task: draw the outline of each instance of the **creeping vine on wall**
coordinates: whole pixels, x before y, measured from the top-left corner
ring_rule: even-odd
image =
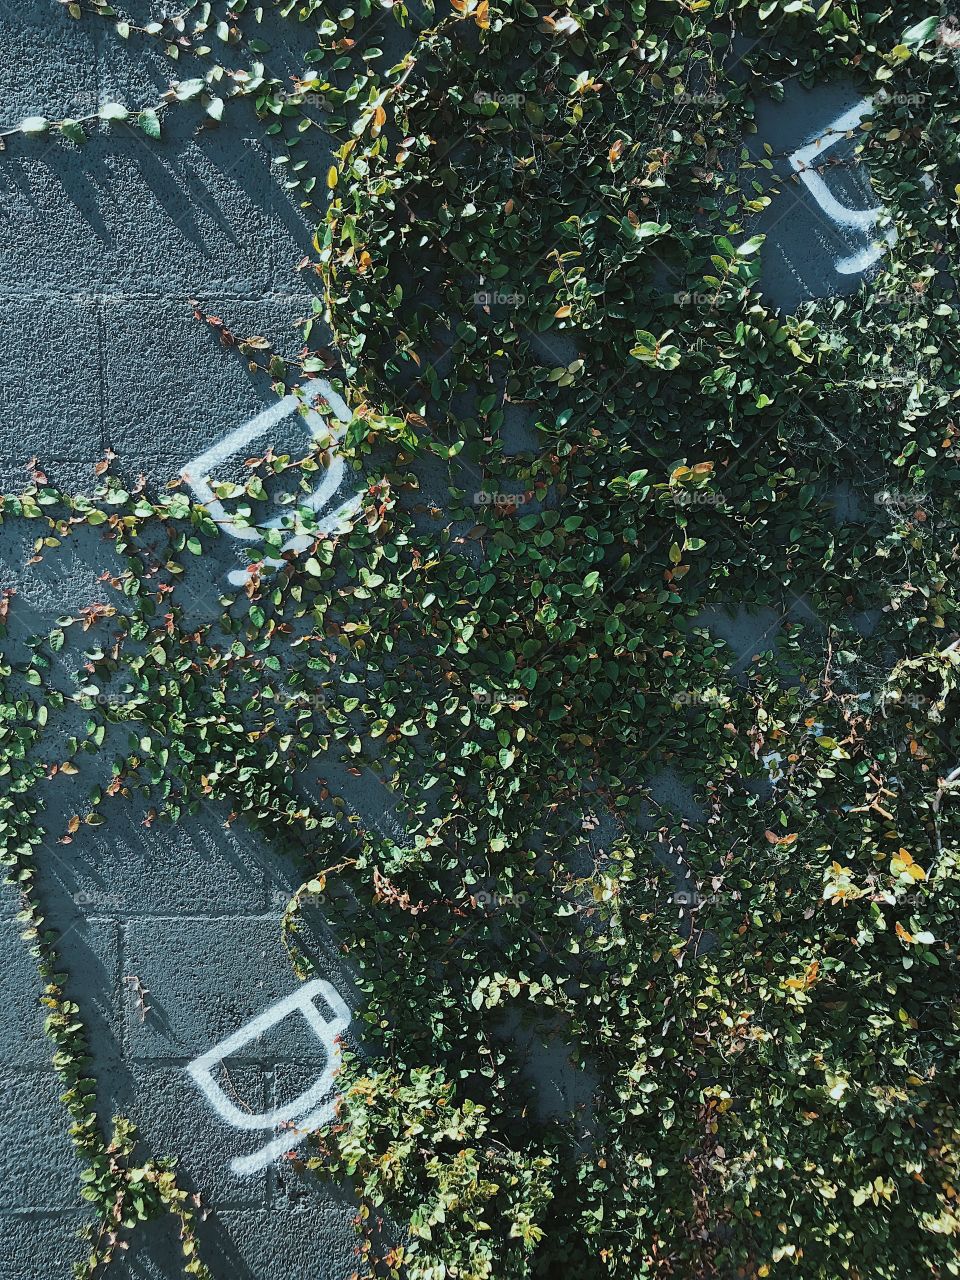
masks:
[[[348,1057],[339,1119],[316,1139],[310,1163],[356,1185],[365,1271],[414,1280],[535,1277],[936,1276],[958,1275],[958,710],[956,229],[960,206],[953,20],[839,3],[632,0],[626,7],[456,0],[448,15],[410,20],[408,54],[380,70],[375,9],[308,3],[279,10],[317,34],[316,52],[293,91],[271,78],[255,6],[230,6],[193,5],[155,30],[135,30],[104,4],[78,5],[207,69],[171,88],[161,109],[197,101],[216,122],[236,96],[251,97],[282,153],[294,197],[319,209],[314,271],[324,293],[295,362],[267,356],[275,380],[331,366],[356,414],[343,448],[368,487],[355,527],[222,599],[219,619],[197,624],[179,591],[224,540],[201,506],[106,479],[95,498],[71,498],[42,481],[3,504],[3,520],[34,522],[45,559],[92,526],[103,533],[111,604],[62,623],[8,663],[2,768],[15,783],[7,821],[32,931],[41,927],[28,864],[44,740],[83,709],[65,764],[113,761],[75,816],[77,827],[108,813],[113,795],[138,794],[174,821],[208,798],[308,843],[315,868],[283,920],[293,961],[304,972],[302,907],[319,894],[360,980],[363,1051]],[[857,294],[777,315],[759,294],[760,216],[781,197],[776,157],[754,135],[754,105],[793,78],[818,84],[843,76],[877,102],[854,141],[897,234],[875,278]],[[326,787],[312,800],[295,780],[332,757],[384,779],[408,828],[405,839],[358,827]],[[560,1114],[543,1109],[513,1044],[531,1027],[574,1062],[584,1101]],[[134,1212],[143,1178],[89,1138],[104,1211]],[[739,658],[722,639],[724,607],[772,609],[778,633]],[[258,525],[271,509],[264,481],[297,461],[281,457],[218,492]],[[695,793],[702,816],[684,817],[656,798],[664,769]],[[79,1066],[71,1080],[81,1139],[94,1127]],[[74,1034],[76,1011],[50,976],[60,1034]],[[76,687],[60,688],[51,673],[78,649]],[[339,136],[334,162],[317,158],[317,127]]]

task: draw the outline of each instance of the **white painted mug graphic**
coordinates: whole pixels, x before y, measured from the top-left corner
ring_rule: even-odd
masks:
[[[885,252],[885,246],[874,239],[875,228],[884,211],[881,206],[858,210],[842,204],[836,199],[815,166],[817,160],[850,131],[857,128],[872,110],[872,99],[866,98],[845,112],[818,133],[814,139],[789,157],[790,164],[822,210],[835,225],[849,232],[859,233],[870,240],[870,244],[858,252],[837,258],[833,266],[839,274],[858,274],[866,270]],[[887,246],[896,242],[895,229],[886,226],[882,233]]]
[[[350,1023],[350,1010],[331,983],[317,979],[276,1003],[189,1064],[186,1069],[216,1112],[231,1126],[244,1130],[276,1129],[285,1124],[296,1124],[252,1155],[234,1158],[231,1162],[232,1171],[241,1175],[256,1172],[303,1141],[311,1131],[328,1122],[335,1113],[335,1097],[331,1096],[336,1072],[340,1064],[340,1047],[336,1038]],[[300,1012],[328,1053],[326,1064],[318,1079],[293,1100],[266,1112],[252,1113],[238,1108],[214,1080],[212,1070],[290,1015]],[[319,994],[333,1013],[329,1018],[323,1016],[313,1002]]]
[[[225,438],[186,464],[180,474],[215,522],[231,536],[242,541],[257,542],[262,540],[261,529],[281,528],[287,516],[282,514],[262,522],[259,527],[241,526],[234,521],[217,498],[209,481],[210,474],[229,458],[246,449],[285,419],[299,413],[306,401],[308,407],[302,418],[312,440],[336,443],[342,439],[352,415],[342,398],[324,379],[314,379],[302,385],[302,396],[292,393],[228,434]],[[359,508],[361,497],[359,492],[317,522],[310,532],[293,534],[282,546],[282,550],[302,551],[309,547],[317,534],[337,530]],[[317,513],[334,497],[343,480],[345,469],[344,459],[335,453],[321,484],[298,504]],[[228,573],[228,581],[235,586],[244,586],[251,576],[248,568]],[[320,397],[329,405],[337,425],[329,423],[312,405]],[[265,557],[263,563],[272,568],[280,567],[283,562],[273,557]]]

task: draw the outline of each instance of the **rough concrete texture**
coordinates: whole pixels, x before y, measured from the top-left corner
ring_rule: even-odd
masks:
[[[238,333],[261,333],[295,350],[295,319],[310,313],[311,294],[293,267],[310,247],[311,222],[282,188],[268,142],[251,114],[232,111],[221,129],[197,132],[198,116],[186,108],[172,114],[158,144],[124,127],[102,132],[81,149],[61,140],[15,140],[0,156],[0,319],[6,338],[0,351],[0,487],[17,488],[36,454],[51,477],[77,489],[92,485],[91,466],[111,447],[127,468],[148,470],[161,481],[275,399],[190,311],[197,297]],[[221,1118],[185,1071],[189,1062],[299,988],[279,934],[279,914],[298,879],[295,859],[210,807],[176,827],[144,827],[142,805],[116,803],[108,824],[57,845],[70,802],[68,788],[49,809],[40,888],[48,920],[60,931],[63,964],[90,1038],[102,1122],[118,1110],[139,1124],[146,1152],[178,1157],[183,1183],[201,1194],[209,1214],[199,1228],[206,1259],[221,1280],[344,1280],[353,1270],[352,1200],[343,1190],[309,1184],[290,1162],[278,1160],[245,1175],[230,1167],[278,1132],[240,1129]],[[0,1280],[66,1280],[80,1252],[75,1231],[87,1218],[43,1026],[39,979],[14,917],[18,904],[10,893],[0,900],[3,958],[0,968],[0,1187]],[[2,125],[33,114],[80,115],[114,99],[137,106],[154,101],[170,80],[170,65],[140,42],[123,43],[104,22],[73,22],[54,0],[0,0]],[[805,186],[791,182],[759,228],[771,234],[763,281],[782,305],[859,284],[833,271],[836,254],[864,247],[828,222]],[[215,1078],[227,1097],[248,1112],[267,1112],[294,1099],[322,1073],[328,1053],[298,1013],[231,1054]],[[0,540],[0,585],[16,585],[27,632],[96,598],[100,556],[95,539],[39,567],[23,567],[28,543],[5,532]],[[537,1104],[547,1113],[589,1111],[584,1070],[530,1033],[521,1045]],[[854,100],[842,89],[763,110],[760,133],[783,159]],[[170,1222],[138,1232],[132,1248],[111,1268],[111,1280],[150,1280],[178,1275],[179,1242]],[[354,813],[398,838],[404,825],[379,781],[341,778]],[[771,638],[775,617],[721,618],[710,620],[741,660]],[[353,990],[330,930],[319,920],[311,930],[317,970],[349,1001]],[[283,76],[302,68],[304,32],[277,22],[267,62]],[[700,806],[684,781],[666,774],[654,780],[656,800],[698,822]],[[844,169],[837,195],[858,208],[873,203],[861,172]],[[195,584],[199,607],[214,597],[230,556],[203,558],[209,580]],[[512,447],[531,447],[531,426],[517,419]],[[133,2],[130,16],[144,18],[150,5]]]

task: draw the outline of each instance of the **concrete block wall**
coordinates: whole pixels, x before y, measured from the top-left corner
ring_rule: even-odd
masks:
[[[238,333],[262,333],[295,350],[294,320],[311,312],[309,284],[293,268],[310,247],[312,224],[278,182],[270,147],[250,112],[231,112],[221,129],[196,132],[200,116],[186,107],[170,114],[159,144],[123,127],[100,133],[81,149],[63,141],[14,139],[0,155],[0,326],[0,490],[17,489],[34,454],[52,477],[81,490],[93,484],[91,466],[111,447],[126,467],[165,479],[274,399],[270,387],[191,316],[190,298],[198,298]],[[60,932],[63,966],[90,1035],[102,1119],[119,1110],[137,1123],[150,1154],[177,1156],[184,1184],[199,1191],[210,1214],[199,1228],[206,1259],[221,1280],[346,1280],[353,1270],[352,1201],[343,1190],[315,1185],[286,1161],[241,1176],[230,1165],[276,1135],[226,1125],[187,1072],[187,1064],[298,988],[280,937],[279,914],[298,878],[295,859],[212,807],[174,827],[144,826],[142,806],[114,802],[107,824],[59,845],[70,792],[51,790],[40,888],[47,917]],[[87,1219],[38,1003],[40,984],[15,922],[16,898],[0,897],[0,1103],[0,1280],[66,1280],[79,1253],[75,1229]],[[0,0],[0,126],[34,114],[83,114],[103,101],[154,102],[169,82],[170,66],[139,41],[121,42],[105,22],[73,22],[55,0]],[[765,281],[774,300],[788,307],[807,297],[859,286],[859,279],[839,280],[830,264],[846,242],[798,186],[759,222],[776,251],[765,255]],[[326,1053],[298,1014],[234,1054],[218,1082],[237,1107],[260,1113],[291,1101],[323,1070]],[[0,538],[0,585],[20,587],[19,607],[36,628],[96,598],[99,563],[95,545],[30,568],[25,552]],[[785,155],[856,100],[843,88],[816,102],[802,97],[760,122],[783,167]],[[112,1268],[111,1280],[176,1276],[180,1246],[168,1222],[139,1231],[128,1254]],[[383,789],[344,778],[350,805],[372,822],[398,829]],[[352,990],[332,933],[318,923],[312,939],[322,973],[348,1001]],[[300,68],[297,24],[277,23],[268,58],[283,76]],[[844,198],[853,206],[873,203],[862,176],[846,174]],[[196,579],[197,602],[215,598],[216,583]],[[203,573],[223,572],[214,555],[204,559]],[[563,1107],[579,1082],[560,1084]],[[674,779],[663,790],[684,804]]]
[[[282,188],[272,151],[249,105],[231,104],[221,129],[202,128],[203,112],[189,104],[166,113],[162,139],[155,143],[130,126],[103,130],[80,148],[57,137],[15,138],[0,155],[0,221],[6,246],[0,258],[0,323],[9,337],[0,350],[0,477],[8,488],[32,453],[43,457],[49,474],[91,479],[85,467],[111,448],[126,462],[168,476],[182,463],[274,399],[266,380],[251,378],[242,359],[224,352],[213,334],[191,319],[189,298],[211,305],[236,332],[264,333],[296,351],[295,318],[310,313],[310,288],[294,268],[309,248],[314,222]],[[168,85],[174,65],[142,40],[120,41],[109,24],[92,18],[76,23],[55,0],[24,0],[24,4],[0,6],[2,125],[12,125],[28,115],[86,114],[107,100],[138,106],[155,103]],[[297,68],[296,25],[278,21],[265,33],[274,39],[267,63],[282,76]],[[326,161],[325,142],[315,133],[318,165]]]
[[[196,131],[202,115],[189,107],[168,113],[159,143],[122,126],[96,134],[82,149],[62,140],[15,138],[0,155],[0,326],[0,489],[16,490],[28,479],[24,467],[35,454],[51,478],[81,490],[93,487],[92,466],[111,448],[129,472],[145,471],[162,483],[237,425],[276,401],[270,386],[191,315],[194,297],[240,334],[262,333],[290,352],[300,346],[295,320],[310,314],[312,293],[294,267],[309,249],[313,223],[283,189],[253,112],[241,105],[218,130]],[[121,1112],[138,1124],[145,1154],[178,1158],[182,1184],[201,1194],[207,1215],[199,1230],[205,1258],[222,1280],[344,1280],[354,1269],[351,1198],[278,1162],[246,1175],[231,1171],[231,1162],[278,1136],[278,1131],[244,1131],[223,1122],[186,1070],[187,1064],[299,987],[279,934],[280,915],[298,880],[295,859],[212,808],[176,827],[143,825],[144,805],[117,803],[103,827],[83,830],[69,846],[56,843],[71,805],[68,790],[50,790],[39,887],[47,919],[60,932],[60,956],[89,1035],[101,1120]],[[2,899],[0,999],[0,1280],[66,1280],[82,1251],[75,1232],[90,1217],[79,1196],[79,1171],[44,1028],[37,972],[13,918],[20,905],[9,890]],[[75,23],[55,0],[0,1],[0,127],[32,115],[84,115],[105,101],[152,104],[168,85],[173,66],[136,38],[126,43],[97,18]],[[239,1108],[262,1113],[293,1099],[323,1071],[327,1051],[296,1014],[231,1058],[218,1082]],[[29,630],[50,626],[57,615],[96,599],[100,556],[95,546],[39,566],[24,566],[28,548],[4,536],[1,585],[16,587]],[[133,1247],[110,1269],[111,1280],[179,1275],[179,1240],[168,1222],[135,1233]],[[268,59],[282,76],[300,68],[297,25],[277,22]],[[349,998],[350,983],[337,964],[336,942],[318,926],[315,941],[320,970]],[[201,606],[221,589],[212,579],[194,584]],[[318,164],[327,159],[318,133]]]

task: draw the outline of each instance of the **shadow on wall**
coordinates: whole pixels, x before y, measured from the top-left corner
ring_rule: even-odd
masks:
[[[218,130],[206,128],[201,114],[190,107],[178,107],[164,114],[164,137],[154,142],[126,124],[92,136],[82,148],[63,139],[17,140],[0,157],[0,216],[22,251],[31,253],[26,272],[9,261],[0,279],[6,292],[69,294],[86,284],[136,297],[214,293],[256,298],[284,287],[306,293],[310,279],[293,273],[300,256],[310,250],[314,219],[299,209],[292,193],[284,191],[274,164],[279,152],[268,143],[250,105],[236,102]],[[325,138],[315,164],[328,164],[329,147]]]
[[[301,192],[286,190],[283,171],[273,163],[286,150],[281,141],[268,139],[249,101],[228,103],[223,123],[216,128],[195,103],[177,104],[163,114],[163,136],[154,142],[133,125],[102,126],[82,147],[52,135],[31,139],[15,135],[0,154],[0,222],[6,247],[0,263],[0,323],[10,338],[0,353],[0,488],[22,487],[24,463],[35,453],[54,481],[90,488],[89,466],[112,447],[125,467],[153,472],[165,482],[183,463],[274,400],[267,378],[250,376],[244,361],[221,351],[214,335],[192,318],[187,299],[197,298],[240,335],[262,334],[288,353],[301,345],[295,321],[311,313],[315,275],[296,273],[296,265],[310,250],[317,211],[300,209]],[[121,41],[110,24],[92,16],[75,23],[55,0],[35,0],[15,10],[0,2],[0,28],[6,55],[0,70],[4,126],[31,115],[86,116],[111,100],[136,108],[158,102],[172,78],[192,74],[186,59],[176,64],[141,40]],[[278,46],[264,57],[281,80],[305,66],[306,30],[275,18],[264,23],[265,35]],[[319,127],[301,145],[322,172],[329,163],[330,143]],[[274,28],[294,41],[281,46]],[[57,66],[55,80],[42,69]]]

